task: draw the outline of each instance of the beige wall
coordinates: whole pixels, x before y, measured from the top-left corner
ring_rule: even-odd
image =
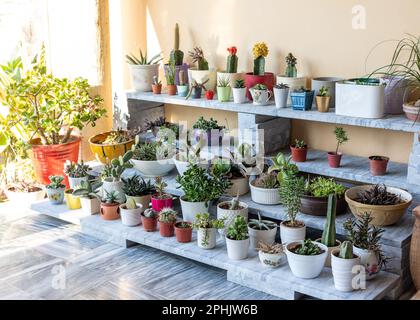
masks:
[[[289,52],[293,52],[298,59],[298,71],[308,77],[329,76],[356,77],[364,75],[366,71],[388,62],[393,47],[392,43],[386,43],[374,51],[372,58],[368,60],[365,68],[366,59],[371,49],[381,41],[400,38],[406,33],[417,33],[419,29],[420,13],[420,1],[416,0],[271,0],[220,0],[204,1],[182,0],[148,0],[147,5],[163,52],[166,58],[173,47],[173,27],[176,22],[180,22],[181,34],[181,48],[187,56],[188,50],[197,45],[202,46],[211,66],[224,68],[226,56],[226,48],[233,45],[238,47],[239,71],[250,71],[252,66],[251,48],[256,41],[265,41],[270,49],[266,70],[281,74],[285,68],[284,57]],[[389,155],[393,161],[407,162],[412,134],[348,127],[350,142],[343,148],[346,153],[365,156],[375,153]],[[334,144],[333,125],[294,121],[293,135],[305,138],[312,148],[328,150]],[[203,110],[189,109],[187,113],[183,108],[168,106],[167,113],[170,118],[193,121],[200,115],[204,114]],[[352,7],[359,4],[365,6],[367,22],[366,30],[353,30],[352,25]],[[204,115],[213,115],[223,122],[227,116],[230,123],[235,123],[235,115],[209,111]]]

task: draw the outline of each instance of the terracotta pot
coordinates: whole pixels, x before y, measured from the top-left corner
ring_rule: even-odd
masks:
[[[159,223],[160,235],[163,237],[170,237],[174,236],[174,223],[166,223],[159,221]]]
[[[67,160],[74,162],[78,162],[81,137],[72,136],[69,143],[54,145],[42,145],[39,138],[31,140],[29,143],[32,149],[31,156],[32,161],[38,182],[48,186],[49,183],[49,176],[53,175],[56,176],[64,176],[64,165]],[[67,188],[70,186],[66,175],[65,178],[65,184]]]
[[[305,144],[304,148],[296,148],[295,145],[291,145],[290,147],[292,156],[292,160],[296,162],[305,162],[307,158],[307,154],[308,150],[307,146]]]
[[[168,95],[176,95],[177,91],[177,89],[176,85],[167,85],[167,91]]]
[[[153,84],[152,87],[153,94],[161,94],[162,88],[162,84],[158,84],[158,85]]]
[[[159,212],[164,208],[173,208],[173,200],[171,196],[169,195],[168,194],[168,198],[162,199],[157,198],[157,195],[153,195],[151,199],[152,208],[154,211]]]
[[[328,201],[328,197],[316,197],[307,195],[301,196],[301,203],[300,212],[308,215],[317,216],[326,216],[327,214]],[[336,216],[337,215],[345,214],[347,210],[347,203],[344,196],[342,196],[337,198]]]
[[[157,221],[158,221],[157,217],[151,218],[146,217],[142,214],[141,216],[143,227],[146,232],[153,232],[157,230]]]
[[[245,78],[245,85],[247,89],[247,98],[251,101],[253,101],[249,89],[253,87],[257,84],[262,84],[266,85],[269,91],[273,92],[273,88],[275,84],[275,77],[273,73],[270,73],[266,72],[264,76],[255,75],[252,73],[246,73]]]
[[[188,243],[192,241],[192,227],[191,223],[187,222],[184,222],[185,223],[189,223],[187,224],[191,227],[187,228],[183,228],[179,227],[183,222],[178,222],[178,223],[175,224],[175,233],[177,241],[181,243]]]
[[[389,161],[389,157],[377,156],[370,156],[369,159],[370,167],[370,171],[373,176],[381,176],[385,174],[387,169],[387,165]]]
[[[416,121],[420,119],[420,108],[415,106],[408,103],[405,103],[403,106],[403,110],[407,118],[408,119],[412,121]]]
[[[420,207],[418,207],[413,210],[413,214],[416,220],[413,228],[411,243],[410,250],[410,267],[411,273],[413,280],[413,282],[417,290],[420,290]]]
[[[328,152],[328,158],[329,166],[332,168],[339,168],[340,166],[342,155],[342,153],[340,153]]]
[[[101,203],[101,210],[100,208],[101,217],[105,220],[116,220],[120,219],[120,216],[119,211],[120,213],[119,203],[107,204],[109,203]]]
[[[110,145],[102,145],[103,141],[114,131],[110,131],[93,136],[89,139],[89,142],[92,153],[94,153],[97,160],[104,164],[108,161],[123,155],[128,151],[129,151],[134,143],[134,139],[122,143]]]

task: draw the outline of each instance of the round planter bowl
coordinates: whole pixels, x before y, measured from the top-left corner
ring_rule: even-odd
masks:
[[[131,161],[135,169],[139,171],[144,177],[152,177],[165,176],[169,174],[175,167],[175,165],[171,159],[160,160],[152,161],[146,161],[136,160],[132,159]]]
[[[258,230],[248,227],[248,232],[250,239],[251,249],[254,250],[258,250],[258,249],[260,242],[262,242],[270,245],[274,243],[275,242],[275,238],[277,234],[277,227],[273,228],[269,230]]]
[[[278,188],[274,189],[266,189],[253,186],[253,182],[254,181],[250,182],[251,196],[252,201],[259,204],[268,205],[276,205],[280,203],[281,202]]]
[[[126,205],[122,204],[121,206],[120,204],[120,213],[122,224],[126,226],[133,227],[137,226],[141,224],[141,218],[142,206],[141,204],[137,204],[137,208],[135,209],[127,209]]]
[[[90,148],[92,152],[95,156],[97,160],[104,164],[111,160],[120,156],[123,156],[126,152],[130,150],[134,143],[134,139],[127,141],[123,143],[108,145],[104,145],[102,144],[106,139],[113,131],[109,132],[105,132],[94,136],[89,139]]]
[[[159,64],[147,65],[134,65],[128,64],[132,81],[132,85],[134,90],[142,92],[148,92],[152,91],[153,77],[158,76],[159,72]]]
[[[281,243],[284,244],[290,243],[298,241],[303,241],[306,237],[306,226],[296,227],[290,227],[286,225],[287,221],[283,221],[280,225],[280,233]]]
[[[290,268],[292,272],[296,277],[306,279],[312,279],[318,277],[323,270],[328,253],[328,248],[324,245],[316,242],[312,242],[322,249],[323,253],[313,256],[298,255],[290,250],[296,246],[303,244],[303,241],[299,241],[297,242],[293,242],[286,245],[286,253]]]
[[[226,209],[222,208],[222,207],[226,205],[230,205],[230,201],[226,201],[219,203],[217,206],[217,219],[225,219],[225,226],[223,229],[219,229],[219,234],[223,236],[224,237],[228,228],[232,224],[234,219],[236,216],[240,216],[244,217],[247,222],[248,220],[248,213],[249,209],[247,204],[243,202],[239,202],[239,206],[243,207],[241,208],[243,209],[235,210]]]
[[[263,84],[267,86],[268,90],[272,92],[275,84],[275,77],[273,73],[266,72],[264,76],[256,75],[252,74],[254,73],[246,73],[245,76],[245,85],[247,89],[247,98],[251,101],[253,101],[252,97],[249,90],[255,86],[257,84]]]
[[[370,189],[374,186],[368,185],[363,186],[358,186],[348,189],[345,194],[345,198],[354,216],[357,218],[368,212],[372,218],[371,224],[380,227],[392,225],[397,223],[405,213],[412,201],[412,197],[410,193],[400,189],[391,187],[387,187],[387,191],[400,196],[403,203],[395,205],[373,205],[363,204],[356,201],[359,192],[365,191]]]
[[[332,251],[330,255],[332,270],[334,281],[334,285],[337,291],[350,292],[354,290],[352,283],[355,276],[352,271],[354,267],[360,265],[360,258],[355,254],[353,259],[343,259],[338,257],[340,250],[336,250],[338,249]]]
[[[387,166],[389,161],[389,157],[377,156],[371,156],[370,158],[369,156],[370,171],[373,176],[381,176],[386,174]]]
[[[249,177],[243,177],[241,178],[236,178],[229,180],[232,184],[226,191],[225,193],[232,197],[236,197],[239,193],[239,196],[246,195],[249,191]]]
[[[327,214],[328,201],[328,197],[317,197],[305,195],[301,197],[301,203],[300,212],[308,215],[315,216],[326,216]],[[347,210],[347,203],[344,196],[342,196],[337,198],[336,215],[346,214]]]
[[[265,253],[260,250],[258,256],[259,254],[259,259],[261,263],[265,266],[269,267],[274,268],[278,267],[283,264],[287,261],[286,254],[284,253],[277,254],[273,254]]]
[[[190,228],[180,228],[179,225],[183,222],[179,222],[175,224],[175,233],[177,241],[181,243],[188,243],[192,241],[192,228],[191,223],[187,222],[190,226]]]
[[[32,203],[44,200],[46,193],[44,187],[41,185],[35,185],[40,190],[32,192],[25,193],[27,192],[16,192],[12,190],[12,187],[9,187],[5,188],[4,192],[8,200],[12,203],[14,207],[24,208],[28,208],[30,207]]]
[[[248,257],[248,253],[250,242],[249,238],[244,240],[232,240],[226,237],[225,237],[227,252],[229,259],[234,260],[243,260],[247,258]]]
[[[325,264],[326,267],[331,267],[331,253],[335,250],[340,249],[341,241],[337,240],[336,241],[336,245],[332,247],[327,247],[328,249],[328,253],[327,258]],[[314,241],[317,241],[315,242],[322,243],[322,239],[320,238]]]

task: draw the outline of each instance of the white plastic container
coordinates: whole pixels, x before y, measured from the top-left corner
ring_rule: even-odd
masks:
[[[209,208],[208,203],[206,207],[206,202],[188,202],[183,200],[183,197],[180,197],[180,200],[182,212],[183,221],[192,222],[196,221],[195,220],[195,216],[198,214],[208,213]]]
[[[269,230],[257,230],[250,227],[248,227],[248,232],[250,239],[251,244],[251,248],[254,250],[258,250],[259,245],[260,241],[270,245],[274,243],[277,232],[277,227],[275,227]]]
[[[337,256],[341,250],[337,249],[331,252],[331,258],[332,272],[334,280],[334,285],[337,290],[346,292],[350,292],[354,290],[352,285],[353,279],[356,275],[352,271],[354,267],[360,265],[360,259],[357,255],[354,259],[342,259]]]
[[[132,159],[131,161],[135,169],[139,171],[145,177],[150,177],[165,176],[175,168],[175,165],[172,159],[159,160],[153,161],[146,161],[136,160]]]

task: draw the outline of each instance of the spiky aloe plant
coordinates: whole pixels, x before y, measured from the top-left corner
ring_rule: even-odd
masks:
[[[202,48],[198,47],[193,48],[193,51],[190,51],[189,54],[192,59],[193,64],[194,63],[197,63],[197,66],[198,70],[209,70],[209,66],[207,61],[204,56],[204,54]]]
[[[163,58],[160,53],[153,56],[149,61],[147,56],[147,52],[143,53],[141,49],[139,51],[139,57],[136,57],[134,54],[130,54],[126,55],[127,63],[133,65],[149,65],[158,64]]]
[[[352,259],[353,257],[353,244],[349,241],[344,241],[341,245],[340,247],[339,258],[344,259]]]
[[[181,66],[183,63],[184,54],[183,51],[179,50],[180,45],[180,41],[179,26],[177,22],[175,26],[174,43],[174,47],[170,54],[170,59],[169,64],[172,64],[176,66]]]
[[[227,49],[229,53],[228,57],[227,58],[227,65],[226,72],[229,73],[237,73],[238,64],[237,49],[236,47],[231,47]]]
[[[330,194],[328,198],[327,216],[325,224],[321,242],[328,247],[334,247],[336,243],[336,228],[335,224],[336,216],[336,205],[337,199],[335,194]]]

